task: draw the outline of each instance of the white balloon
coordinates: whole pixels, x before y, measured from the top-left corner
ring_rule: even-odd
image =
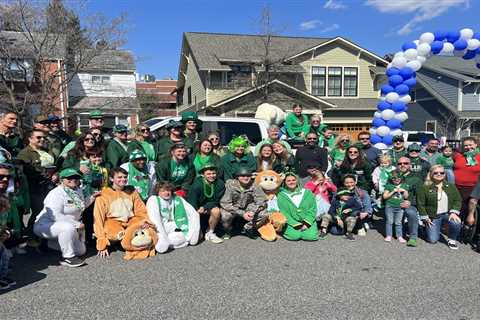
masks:
[[[411,99],[410,95],[405,95],[401,97],[398,100],[407,104],[411,102]]]
[[[421,62],[417,60],[414,60],[410,61],[405,65],[410,68],[414,71],[418,71],[422,66]]]
[[[399,95],[395,92],[392,92],[388,93],[385,97],[386,101],[390,102],[391,103],[392,103],[398,100],[399,99]]]
[[[406,112],[399,112],[401,113],[396,113],[394,117],[396,119],[402,122],[406,121],[408,118],[408,116]]]
[[[422,56],[417,56],[417,59],[415,60],[419,61],[423,66],[423,64],[427,59],[426,57]]]
[[[417,52],[419,56],[424,56],[424,57],[428,55],[431,51],[431,46],[427,43],[421,43],[417,48]]]
[[[382,117],[382,113],[380,111],[376,111],[374,114],[374,117],[377,118],[381,118]]]
[[[388,146],[383,143],[377,143],[373,146],[376,147],[377,149],[384,150],[388,148]]]
[[[459,57],[463,57],[465,55],[466,51],[464,50],[456,50],[453,52],[454,56]]]
[[[407,59],[405,57],[401,56],[396,56],[392,61],[392,65],[397,68],[400,69],[404,67],[407,63]]]
[[[382,101],[385,101],[386,99],[386,97],[385,96],[381,96],[379,99]]]
[[[378,135],[383,137],[384,136],[388,135],[390,133],[390,129],[386,126],[381,126],[377,128],[377,133]]]
[[[394,54],[394,58],[399,57],[404,57],[404,52],[403,51],[399,51]]]
[[[426,43],[430,44],[434,41],[435,37],[433,33],[429,32],[426,32],[421,35],[419,39],[420,41],[420,43]]]
[[[419,40],[415,40],[412,42],[416,44],[417,47],[419,45],[420,41]]]
[[[480,63],[480,55],[477,55],[475,58],[476,63]]]
[[[468,43],[467,49],[470,50],[476,50],[479,46],[480,48],[480,41],[477,39],[470,39],[466,42]]]
[[[388,62],[387,69],[389,69],[393,67],[393,64],[390,62],[389,64]]]
[[[369,131],[371,135],[375,135],[376,133],[376,129],[372,127],[369,129]]]
[[[395,137],[395,136],[399,136],[402,135],[402,130],[400,129],[394,129],[396,130],[391,130],[390,133],[391,135]]]
[[[415,60],[418,54],[416,49],[410,48],[412,49],[408,49],[404,52],[404,56],[407,60],[412,61],[410,60]]]
[[[395,115],[395,111],[394,111],[390,109],[387,109],[381,112],[381,117],[385,120],[387,121],[393,119],[393,118]]]
[[[474,35],[474,31],[472,29],[466,28],[461,30],[460,31],[460,38],[468,40],[468,39],[472,39],[473,35]]]
[[[441,53],[452,53],[454,50],[455,49],[453,44],[452,44],[448,42],[444,42],[443,46],[443,50],[442,48]]]

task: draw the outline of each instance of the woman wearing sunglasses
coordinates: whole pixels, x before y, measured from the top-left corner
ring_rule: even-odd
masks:
[[[330,158],[334,167],[339,167],[342,163],[345,157],[346,151],[346,149],[350,146],[351,140],[349,135],[344,133],[340,133],[335,140],[334,146],[330,153]]]
[[[349,174],[356,176],[357,186],[364,190],[369,194],[372,189],[372,167],[366,159],[364,155],[361,151],[357,146],[351,146],[346,149],[346,154],[340,166],[332,168],[331,177],[334,184],[338,186],[341,185],[341,181],[343,176]]]
[[[213,153],[214,153],[220,157],[223,157],[226,153],[227,152],[226,147],[222,146],[221,143],[220,136],[218,132],[213,131],[208,133],[207,138],[212,144],[213,149]]]
[[[68,152],[62,165],[63,168],[72,168],[79,171],[83,174],[90,173],[87,165],[89,161],[88,153],[98,149],[96,140],[93,134],[90,131],[83,134],[76,140],[74,148]]]
[[[128,145],[127,150],[129,154],[136,150],[140,150],[144,152],[147,157],[147,162],[156,161],[156,154],[154,146],[152,143],[152,136],[150,128],[147,124],[141,122],[135,129],[135,135],[134,139],[129,142]]]
[[[460,194],[455,185],[447,182],[445,170],[443,166],[439,165],[435,165],[430,168],[429,174],[424,184],[420,186],[417,192],[417,208],[426,230],[426,241],[430,243],[436,243],[440,238],[441,229],[444,224],[448,223],[448,236],[447,243],[450,249],[458,249],[457,241],[461,228],[460,210],[462,202]]]

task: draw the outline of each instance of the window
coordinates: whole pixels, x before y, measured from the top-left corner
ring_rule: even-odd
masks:
[[[94,75],[92,75],[91,80],[93,84],[110,84],[110,76]]]
[[[17,81],[32,81],[33,77],[33,61],[25,59],[16,59],[12,60],[8,59],[1,59],[0,63],[0,67],[6,80]]]
[[[187,97],[188,105],[191,105],[192,103],[192,96],[191,87],[190,85],[187,89]]]
[[[430,120],[425,122],[425,131],[436,132],[436,120]]]
[[[354,67],[345,67],[344,70],[344,96],[357,96],[358,76],[358,68]]]
[[[326,92],[326,68],[324,67],[312,67],[312,95],[317,96],[325,96]]]
[[[342,68],[340,67],[329,67],[328,70],[328,96],[341,96],[342,94]]]
[[[241,122],[213,121],[204,121],[202,127],[202,132],[218,131],[220,134],[221,145],[227,145],[234,136],[247,135],[251,143],[255,145],[259,143],[262,139],[262,137],[259,125],[256,123]]]

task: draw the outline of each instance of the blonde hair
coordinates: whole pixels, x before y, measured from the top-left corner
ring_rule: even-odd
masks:
[[[345,133],[340,133],[335,139],[334,145],[336,146],[334,147],[338,147],[340,143],[340,141],[345,139],[346,137],[350,142],[351,140],[351,139],[349,135]]]
[[[385,161],[385,162],[388,161],[392,166],[392,161],[391,157],[387,154],[383,155],[382,155],[378,157],[379,161],[380,164]]]
[[[427,186],[429,186],[433,184],[433,179],[432,181],[433,173],[436,169],[441,168],[445,171],[445,169],[442,165],[438,164],[435,165],[432,165],[429,170],[429,172],[425,180],[424,184]],[[446,177],[444,174],[444,181],[446,181]]]
[[[310,121],[311,123],[314,119],[317,120],[321,121],[321,117],[317,114],[315,114],[310,117]]]

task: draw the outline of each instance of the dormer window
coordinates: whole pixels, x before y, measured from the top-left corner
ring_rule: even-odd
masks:
[[[91,80],[92,84],[101,84],[105,85],[110,84],[110,76],[100,75],[92,75]]]

